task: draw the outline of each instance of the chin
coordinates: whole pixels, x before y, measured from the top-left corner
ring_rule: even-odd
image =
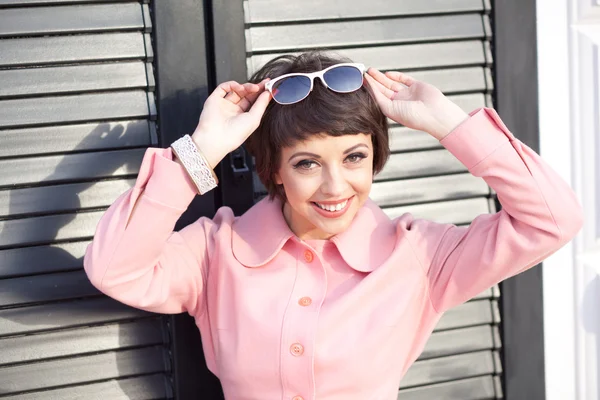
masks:
[[[325,234],[329,237],[334,236],[343,232],[349,228],[356,213],[357,212],[348,212],[342,217],[338,219],[333,220],[325,220],[321,217],[316,220],[312,221],[314,226],[315,226]]]

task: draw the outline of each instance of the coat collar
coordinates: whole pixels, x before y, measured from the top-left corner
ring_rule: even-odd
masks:
[[[234,255],[239,262],[248,267],[259,267],[272,260],[290,239],[299,240],[289,228],[284,218],[281,201],[265,198],[255,205],[233,223],[232,232],[232,248]],[[372,200],[368,199],[364,206],[360,209],[347,230],[335,236],[331,240],[335,245],[346,263],[356,270],[363,272],[371,272],[388,259],[395,247],[396,239],[396,226],[387,216]]]

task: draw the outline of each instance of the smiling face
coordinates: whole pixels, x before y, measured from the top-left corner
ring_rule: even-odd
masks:
[[[301,239],[327,239],[347,229],[358,211],[368,199],[373,177],[373,148],[371,136],[366,134],[336,136],[322,135],[313,135],[308,139],[282,149],[279,169],[275,176],[275,183],[283,185],[287,199],[283,210],[285,219],[293,232]]]

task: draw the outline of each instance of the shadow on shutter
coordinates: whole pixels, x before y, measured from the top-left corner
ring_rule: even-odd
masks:
[[[0,201],[0,390],[0,397],[11,399],[103,399],[172,398],[166,318],[129,308],[103,296],[90,284],[82,269],[82,257],[102,213],[118,196],[132,186],[145,148],[157,144],[155,120],[153,54],[150,36],[152,29],[149,6],[146,2],[73,0],[0,0]]]

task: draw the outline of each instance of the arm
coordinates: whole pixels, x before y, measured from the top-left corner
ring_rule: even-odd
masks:
[[[439,224],[422,220],[413,221],[411,228],[417,237],[425,238],[414,245],[420,255],[428,278],[432,305],[436,311],[442,312],[471,298],[486,289],[537,264],[571,240],[581,227],[583,218],[581,207],[571,189],[541,157],[513,136],[492,109],[480,109],[471,114],[469,118],[440,142],[461,161],[474,176],[482,177],[496,192],[503,209],[495,214],[480,215],[467,227]]]
[[[151,311],[164,313],[195,312],[199,305],[208,261],[213,225],[211,220],[203,218],[179,232],[172,232],[175,224],[196,194],[195,187],[183,167],[173,162],[170,149],[147,149],[134,187],[122,195],[111,205],[98,224],[94,239],[87,249],[84,259],[84,268],[91,282],[102,292],[126,304]]]
[[[365,77],[377,102],[386,116],[408,127],[428,132],[437,139],[465,165],[474,176],[481,177],[496,191],[503,208],[499,213],[478,216],[468,228],[439,224],[422,220],[413,221],[409,214],[399,220],[421,261],[428,280],[432,306],[438,312],[442,312],[469,299],[502,280],[519,273],[543,260],[573,238],[581,227],[583,219],[581,207],[570,187],[532,150],[515,138],[508,130],[494,110],[480,109],[468,116],[436,88],[399,72],[389,71],[384,74],[371,68]]]
[[[178,160],[174,160],[171,149],[147,149],[134,188],[121,195],[100,219],[93,241],[85,251],[84,268],[92,284],[106,294],[128,305],[155,312],[166,313],[177,313],[186,311],[194,315],[203,309],[204,287],[213,244],[213,238],[221,219],[211,220],[203,217],[179,232],[172,232],[175,224],[195,196],[197,189]],[[192,137],[195,144],[203,150],[210,166],[215,166],[226,154],[240,146],[257,127],[270,100],[270,94],[264,90],[264,81],[258,84],[241,85],[235,82],[227,82],[219,85],[206,101],[197,127]]]

